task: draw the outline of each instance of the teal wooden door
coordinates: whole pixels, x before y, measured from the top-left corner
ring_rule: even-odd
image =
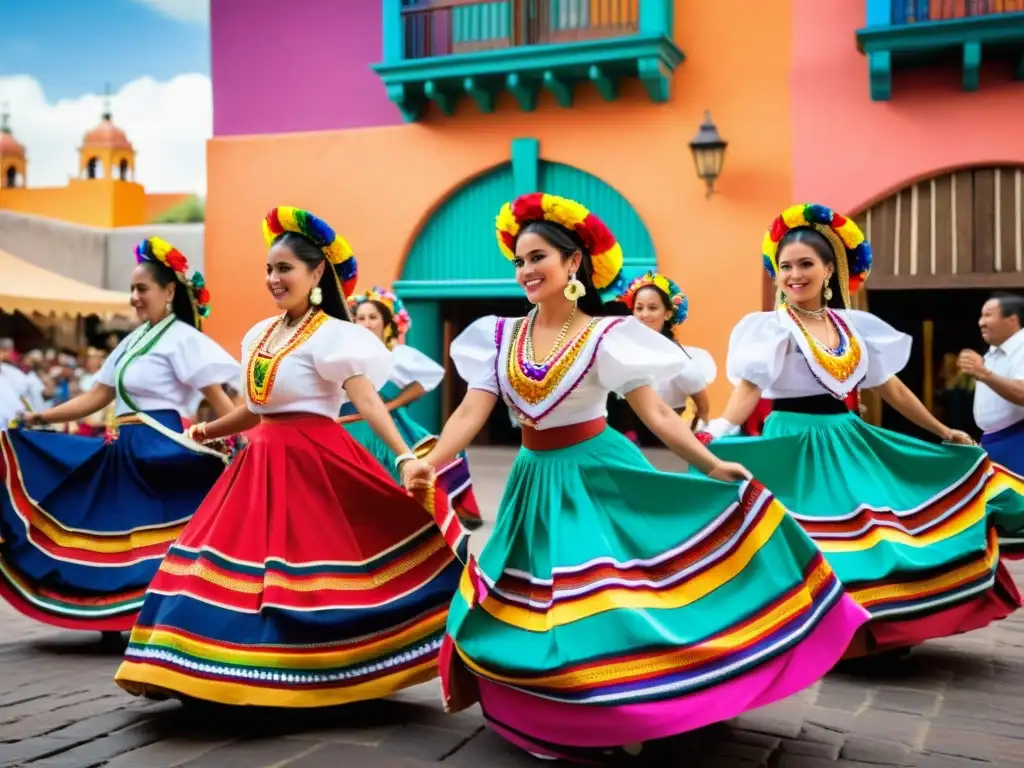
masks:
[[[443,341],[442,302],[464,299],[519,298],[523,294],[514,279],[514,266],[501,256],[496,244],[494,221],[501,206],[515,196],[535,189],[578,200],[600,216],[619,240],[624,252],[625,279],[657,267],[654,246],[643,222],[626,198],[605,182],[579,168],[540,160],[528,173],[510,163],[493,168],[457,189],[426,223],[413,244],[394,289],[407,305],[412,321],[408,343],[442,364],[447,356]],[[441,393],[437,389],[410,406],[411,415],[434,432],[440,427]],[[523,178],[537,181],[533,189],[516,189]]]

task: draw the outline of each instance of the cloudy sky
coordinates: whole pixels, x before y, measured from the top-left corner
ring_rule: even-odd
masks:
[[[114,122],[126,132],[137,152],[136,179],[152,192],[193,191],[205,195],[205,142],[212,134],[212,103],[209,44],[209,0],[31,0],[5,3],[0,29],[0,105],[7,103],[11,128],[29,154],[28,182],[31,187],[64,185],[77,168],[77,151],[83,134],[101,120],[104,86],[109,83]]]

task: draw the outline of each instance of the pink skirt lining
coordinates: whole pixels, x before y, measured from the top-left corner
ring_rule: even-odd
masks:
[[[805,639],[786,653],[742,675],[707,689],[672,700],[617,706],[581,705],[550,701],[481,678],[477,679],[481,705],[494,730],[510,741],[531,752],[558,757],[571,757],[552,750],[556,744],[571,748],[611,748],[633,743],[665,738],[720,722],[787,697],[808,687],[822,677],[839,661],[855,633],[868,619],[868,613],[845,594]]]

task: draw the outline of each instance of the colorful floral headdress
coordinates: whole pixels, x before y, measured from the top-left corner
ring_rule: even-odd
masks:
[[[323,251],[327,261],[331,264],[343,296],[347,298],[354,291],[358,276],[358,266],[352,250],[347,241],[339,235],[324,221],[308,211],[288,206],[281,206],[271,210],[266,216],[263,222],[263,232],[265,241],[268,247],[273,244],[274,240],[285,232],[294,232],[307,238]]]
[[[193,326],[201,330],[202,319],[209,317],[211,309],[210,304],[210,294],[202,274],[197,271],[192,274],[191,279],[188,275],[189,267],[186,257],[178,250],[160,237],[151,237],[138,244],[135,248],[136,262],[140,264],[147,261],[159,263],[171,269],[179,283],[187,290],[193,313]]]
[[[815,204],[802,204],[787,208],[772,224],[764,238],[762,248],[764,267],[774,281],[778,272],[777,252],[779,243],[790,230],[801,227],[811,228],[823,235],[829,242],[835,252],[839,284],[845,306],[851,307],[851,298],[868,278],[872,264],[872,251],[860,228],[852,221],[824,206]]]
[[[396,335],[392,338],[384,340],[390,347],[395,343],[404,343],[404,339],[411,326],[411,318],[402,301],[394,292],[380,287],[375,286],[368,290],[349,297],[349,307],[354,316],[359,306],[367,302],[375,302],[386,307],[391,315]]]
[[[636,297],[640,290],[647,287],[655,287],[668,297],[674,310],[673,314],[667,321],[668,326],[674,326],[682,324],[688,316],[688,300],[680,287],[674,282],[660,273],[650,271],[633,280],[618,298],[632,313]]]
[[[552,222],[574,232],[588,249],[593,269],[593,280],[595,288],[600,291],[611,288],[621,276],[623,265],[623,255],[621,247],[603,221],[578,202],[565,198],[537,192],[523,195],[502,207],[496,219],[496,231],[499,248],[507,259],[513,260],[516,239],[523,226],[530,222],[544,220]]]

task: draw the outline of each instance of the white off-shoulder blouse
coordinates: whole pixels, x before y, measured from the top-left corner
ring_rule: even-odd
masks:
[[[839,350],[826,350],[804,331],[784,307],[775,311],[753,313],[743,318],[733,330],[730,340],[726,368],[728,378],[734,385],[746,380],[754,385],[769,399],[794,398],[828,394],[841,399],[857,388],[877,387],[902,370],[909,360],[913,339],[872,314],[856,310],[833,310],[831,314],[841,338]]]
[[[522,349],[527,327],[525,319],[488,316],[477,320],[452,342],[450,354],[458,372],[469,388],[483,390],[502,398],[522,423],[541,430],[585,422],[608,415],[606,405],[609,392],[625,395],[641,386],[656,386],[676,376],[692,363],[679,346],[631,317],[595,318],[569,340],[546,367],[530,366]]]
[[[416,349],[407,345],[403,344],[394,347],[391,352],[393,366],[388,380],[401,390],[417,382],[427,392],[434,390],[440,385],[444,378],[445,372],[444,368],[429,357]]]
[[[160,336],[152,348],[121,366],[122,357],[133,355],[136,343],[146,344],[137,331],[126,337],[107,358],[93,380],[113,388],[116,393],[116,414],[120,416],[139,411],[173,410],[186,419],[193,415],[192,407],[197,400],[197,394],[205,387],[237,382],[241,366],[229,353],[206,335],[184,322],[175,319]],[[124,390],[135,406],[125,400],[118,381],[119,377]]]
[[[263,320],[247,332],[242,343],[243,369],[241,385],[249,408],[255,414],[310,413],[335,418],[348,398],[342,385],[353,376],[366,376],[378,390],[384,386],[392,372],[392,352],[370,331],[353,323],[339,320],[319,312],[301,324],[280,350],[270,356],[261,352],[261,342],[279,317]]]

